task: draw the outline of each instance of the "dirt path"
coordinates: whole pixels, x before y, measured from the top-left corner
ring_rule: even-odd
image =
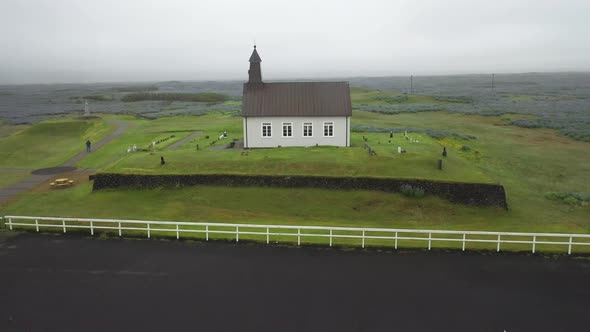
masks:
[[[4,188],[0,188],[0,204],[3,204],[21,193],[27,191],[60,174],[58,171],[57,173],[49,175],[32,175],[19,182]],[[120,135],[128,128],[128,124],[123,121],[108,119],[107,122],[117,125],[117,129],[112,133],[98,142],[92,145],[92,150],[95,151],[107,144]],[[80,161],[90,153],[84,151],[79,153],[62,164],[55,167],[71,167]],[[32,172],[29,170],[24,170],[6,169],[6,171],[19,172]],[[92,169],[81,169],[81,171],[87,171]]]
[[[189,141],[193,138],[203,133],[202,131],[196,131],[194,132],[188,136],[170,145],[167,149],[168,150],[175,150],[179,149],[182,145]]]

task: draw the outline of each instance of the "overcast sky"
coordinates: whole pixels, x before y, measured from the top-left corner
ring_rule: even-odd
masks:
[[[255,39],[261,57],[263,78],[270,79],[360,76],[423,75],[544,71],[590,71],[590,0],[345,0],[65,0],[0,0],[0,83],[97,82],[110,81],[246,79],[249,57]]]

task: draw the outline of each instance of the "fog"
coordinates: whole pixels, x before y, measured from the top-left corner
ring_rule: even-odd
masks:
[[[333,0],[311,1],[247,0],[111,0],[91,1],[69,0],[1,0],[0,5],[0,84],[72,82],[195,80],[245,79],[252,46],[255,41],[262,59],[263,79],[351,77],[356,76],[427,75],[545,71],[590,71],[590,19],[590,0],[551,1],[547,0],[493,1],[465,0],[371,0],[361,1]]]

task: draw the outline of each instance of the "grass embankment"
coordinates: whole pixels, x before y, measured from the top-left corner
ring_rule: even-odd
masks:
[[[11,134],[0,139],[0,168],[12,168],[33,169],[57,166],[61,164],[85,149],[85,141],[89,139],[94,142],[98,141],[114,130],[114,126],[102,120],[84,120],[67,119],[42,122]]]
[[[209,143],[227,129],[231,139],[241,137],[241,119],[233,114],[216,113],[198,117],[168,118],[152,121],[127,118],[133,125],[126,133],[80,163],[88,167],[101,167],[110,163],[109,169],[137,168],[146,173],[162,171],[158,157],[163,154],[168,162],[165,171],[202,172],[279,172],[309,174],[320,172],[338,175],[366,172],[396,176],[407,174],[449,174],[456,172],[453,177],[467,180],[472,176],[503,184],[507,190],[509,210],[456,205],[434,197],[416,199],[388,193],[360,191],[337,191],[305,189],[196,187],[174,189],[101,191],[92,193],[90,183],[82,183],[72,188],[52,191],[41,188],[2,208],[1,214],[17,214],[89,217],[283,224],[400,227],[429,229],[488,230],[504,231],[590,233],[590,207],[571,205],[545,198],[547,192],[569,192],[590,193],[590,144],[558,136],[553,130],[520,128],[505,124],[510,116],[495,117],[435,112],[390,115],[355,111],[352,118],[352,125],[379,128],[417,128],[449,131],[478,137],[474,141],[451,137],[435,139],[422,134],[411,134],[421,143],[408,143],[398,134],[391,144],[386,133],[353,133],[353,143],[357,146],[349,149],[337,148],[286,148],[249,151],[248,156],[242,156],[240,151],[209,150]],[[177,151],[162,149],[151,155],[147,153],[125,154],[126,148],[134,144],[145,146],[157,136],[182,132],[183,137],[197,130],[204,131]],[[436,171],[433,164],[444,145],[450,151],[444,172]],[[370,156],[362,147],[362,135],[369,138],[368,144],[377,151],[378,157]],[[401,156],[395,151],[398,137],[409,152]],[[208,149],[196,151],[196,143]]]
[[[245,223],[260,224],[305,225],[426,229],[480,230],[501,231],[557,231],[557,227],[549,227],[534,220],[519,221],[503,209],[473,207],[451,204],[434,196],[420,199],[409,198],[399,194],[387,194],[370,191],[335,191],[315,189],[237,188],[201,186],[173,189],[137,190],[106,190],[92,193],[90,182],[73,188],[50,192],[36,192],[4,209],[3,214],[20,214],[52,216],[73,217],[134,219]],[[434,242],[433,247],[461,248],[459,242]],[[406,241],[399,243],[400,247],[426,247],[426,242]],[[502,245],[503,250],[531,250],[529,245]],[[337,245],[359,245],[360,240],[338,239],[333,242]],[[470,243],[467,248],[495,249],[495,244],[482,244]],[[296,237],[274,236],[273,241],[296,243]],[[393,241],[367,240],[366,245],[392,245]],[[152,232],[152,237],[175,236],[175,232]],[[326,239],[304,238],[303,243],[327,243]],[[240,240],[262,240],[263,236],[253,236],[241,235]],[[213,239],[234,239],[232,234],[216,235],[209,237]],[[204,234],[183,234],[183,238],[204,238]],[[563,252],[563,246],[550,248],[538,246],[538,251],[550,249]],[[125,234],[145,237],[145,232],[124,231]],[[574,252],[582,252],[578,247]],[[567,229],[572,232],[580,229]]]

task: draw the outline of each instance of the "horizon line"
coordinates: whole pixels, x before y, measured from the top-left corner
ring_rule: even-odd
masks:
[[[415,77],[438,77],[461,76],[513,75],[536,74],[590,74],[590,69],[585,70],[572,70],[540,71],[510,72],[492,72],[445,74],[419,74],[415,75],[411,74],[401,75],[383,75],[375,76],[371,75],[333,76],[304,76],[297,78],[293,77],[277,78],[270,79],[267,81],[282,81],[291,80],[298,81],[310,79],[337,80],[363,78],[383,78]],[[18,83],[0,82],[0,86],[44,85],[55,85],[62,84],[66,85],[73,84],[115,84],[156,83],[179,82],[247,82],[247,77],[242,79],[236,78],[210,79],[179,79],[157,80],[126,80],[122,81],[118,80],[80,81],[60,81],[38,82]]]

